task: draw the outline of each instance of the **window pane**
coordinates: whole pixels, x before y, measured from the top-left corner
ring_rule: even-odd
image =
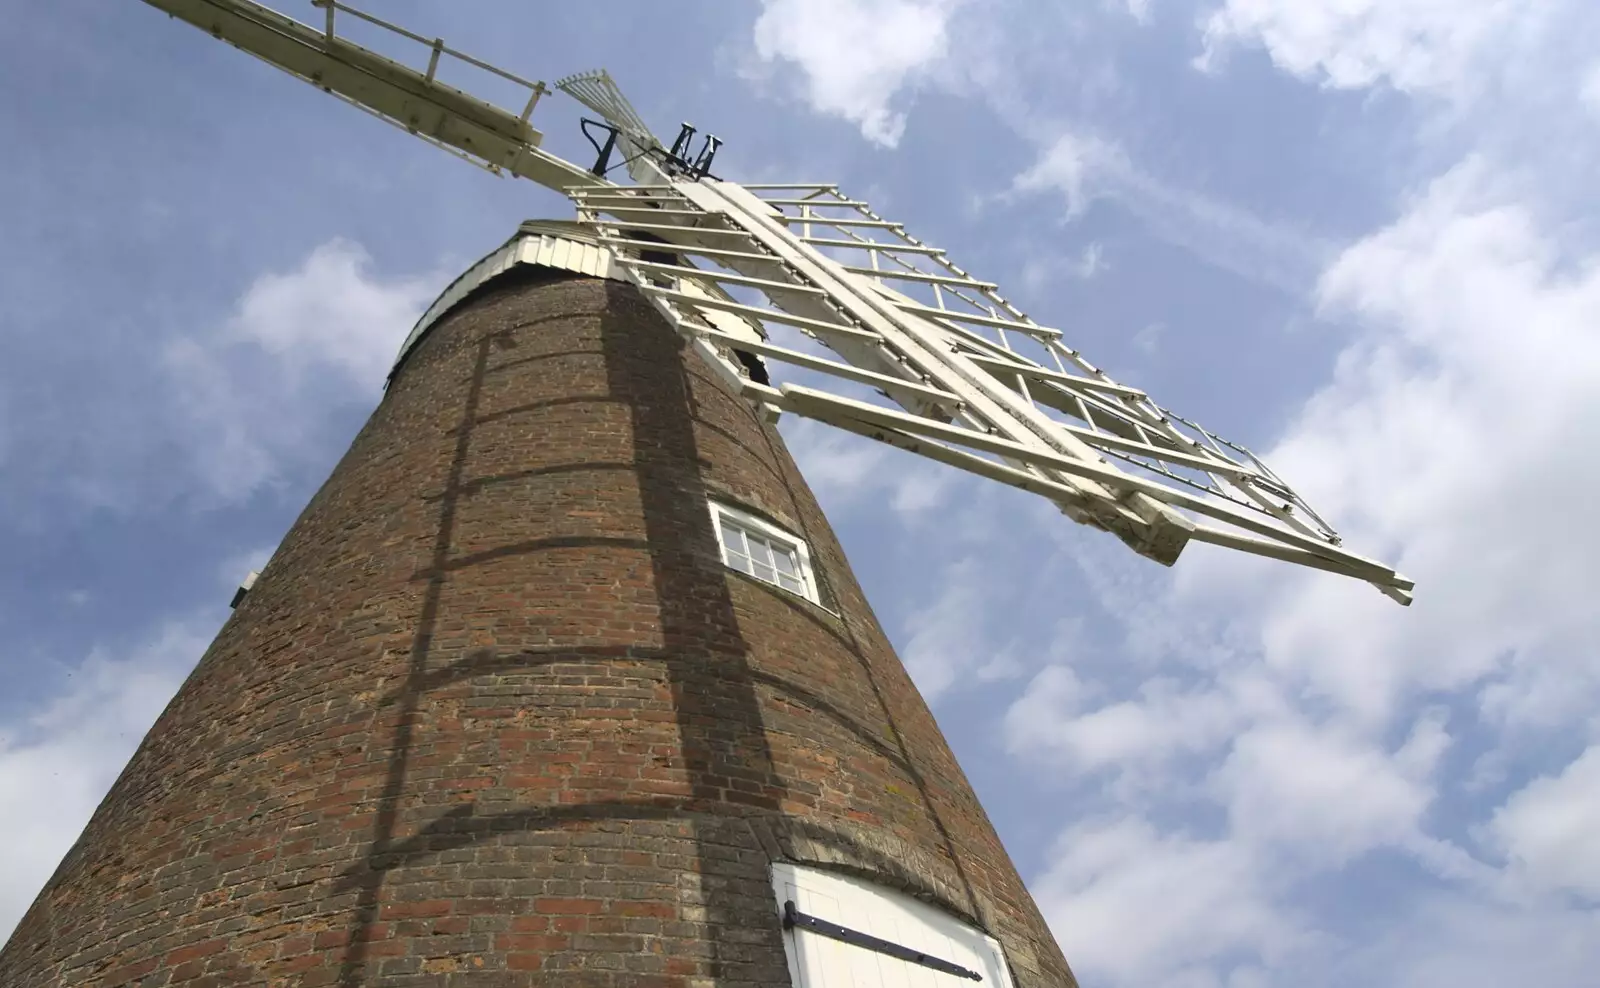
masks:
[[[754,575],[758,578],[770,583],[777,583],[777,578],[776,572],[769,566],[764,565],[757,561],[754,565]]]
[[[723,543],[732,552],[747,553],[743,532],[732,524],[726,517],[721,517],[720,522]]]
[[[771,549],[767,541],[759,537],[751,537],[749,541],[751,558],[759,565],[769,569],[773,566]]]
[[[804,594],[804,588],[801,582],[793,576],[781,573],[778,573],[778,585],[798,594]]]
[[[742,572],[753,575],[754,571],[751,561],[746,556],[737,553],[729,552],[727,558],[729,566]]]
[[[778,572],[789,575],[797,575],[798,569],[793,551],[785,547],[774,547],[774,561]]]

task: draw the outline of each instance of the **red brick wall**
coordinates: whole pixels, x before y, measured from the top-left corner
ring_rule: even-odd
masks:
[[[375,413],[148,737],[0,956],[0,984],[7,987],[148,985],[717,986],[789,984],[768,870],[774,858],[832,865],[923,896],[983,926],[1003,942],[1020,988],[1071,986],[1071,975],[934,722],[873,617],[823,516],[778,438],[625,285],[524,270],[495,283],[444,319],[409,358]],[[711,493],[807,537],[841,617],[721,566],[704,502]]]

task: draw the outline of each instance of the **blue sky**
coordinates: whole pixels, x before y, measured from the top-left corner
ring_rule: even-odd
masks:
[[[1364,585],[1194,546],[1168,571],[1065,519],[1047,503],[803,422],[783,426],[888,630],[926,694],[1083,983],[1103,987],[1590,985],[1600,957],[1600,616],[1600,542],[1590,513],[1600,432],[1600,48],[1600,11],[1582,0],[1386,0],[803,0],[550,6],[382,3],[386,16],[527,76],[548,79],[605,65],[660,134],[686,119],[725,138],[718,170],[736,180],[836,181],[1004,292],[1121,380],[1263,454],[1348,540],[1418,580],[1416,605],[1402,610]],[[376,402],[387,362],[416,315],[448,280],[528,218],[570,214],[553,192],[483,174],[140,4],[14,4],[0,50],[0,548],[0,930],[14,923],[218,626],[235,583],[271,550]],[[574,111],[553,99],[535,115],[556,153],[583,154]]]

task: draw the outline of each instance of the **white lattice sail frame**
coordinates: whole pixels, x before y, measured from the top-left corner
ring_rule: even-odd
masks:
[[[555,87],[603,118],[621,161],[585,169],[544,151],[528,116],[548,89],[334,0],[311,0],[325,15],[320,30],[248,0],[145,0],[407,131],[493,172],[527,178],[572,197],[581,224],[609,256],[608,276],[624,275],[743,395],[770,416],[790,411],[1049,498],[1075,521],[1111,532],[1145,556],[1170,565],[1193,539],[1363,580],[1405,604],[1414,583],[1379,562],[1346,551],[1334,529],[1256,455],[1161,407],[1140,389],[1116,382],[1066,343],[1060,330],[1041,325],[935,248],[828,183],[737,185],[707,173],[714,142],[692,164],[678,148],[694,131],[687,125],[671,152],[663,147],[606,72],[566,76]],[[513,113],[439,81],[439,63],[448,56],[527,90],[525,108]],[[416,69],[354,44],[335,30],[340,12],[426,47],[427,68]],[[769,379],[767,364],[783,365],[790,380]],[[621,166],[633,182],[624,186],[607,177]]]

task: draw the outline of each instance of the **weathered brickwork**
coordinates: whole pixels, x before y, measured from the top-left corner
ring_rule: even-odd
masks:
[[[526,270],[497,281],[442,320],[406,362],[377,410],[150,734],[0,956],[4,988],[187,985],[676,988],[789,985],[768,868],[774,859],[821,863],[909,890],[981,925],[1004,943],[1019,988],[1071,987],[1067,966],[934,722],[871,613],[821,512],[778,438],[623,284]],[[760,513],[807,538],[840,616],[722,567],[705,505],[708,494]]]

